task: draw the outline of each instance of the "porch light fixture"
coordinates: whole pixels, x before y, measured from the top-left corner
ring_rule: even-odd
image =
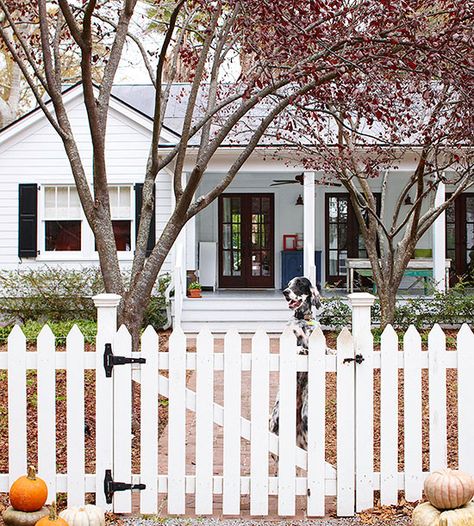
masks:
[[[413,203],[409,194],[408,193],[404,201],[404,205],[410,206],[414,204]]]
[[[297,199],[295,205],[295,206],[304,205],[303,198],[301,194],[300,194]]]

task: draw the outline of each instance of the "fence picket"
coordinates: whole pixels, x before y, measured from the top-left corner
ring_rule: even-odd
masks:
[[[185,514],[185,484],[186,462],[185,446],[186,428],[186,413],[185,398],[186,376],[186,337],[180,327],[176,327],[170,337],[169,344],[170,363],[169,368],[169,394],[168,417],[168,514]]]
[[[404,352],[404,454],[405,476],[405,498],[409,501],[415,501],[421,499],[423,482],[422,473],[422,405],[421,390],[422,386],[421,379],[421,338],[415,327],[411,325],[405,334],[403,342]]]
[[[268,453],[268,420],[269,398],[269,339],[267,334],[261,329],[256,332],[252,340],[251,399],[251,442],[250,508],[250,515],[268,515],[268,480],[269,476]]]
[[[355,389],[354,362],[343,363],[345,359],[354,359],[354,346],[352,336],[347,328],[343,328],[337,339],[337,417],[337,516],[353,516],[355,506],[355,486],[354,482],[355,464],[355,416],[354,412],[355,404],[354,395]]]
[[[392,326],[388,325],[383,332],[381,338],[381,353],[380,384],[381,388],[380,399],[380,464],[381,478],[380,497],[382,505],[394,505],[398,503],[398,337]]]
[[[458,443],[458,459],[459,469],[467,472],[474,476],[474,456],[472,453],[472,446],[474,443],[474,412],[472,409],[474,406],[474,390],[472,385],[474,376],[474,335],[467,324],[463,324],[457,336],[458,370]]]
[[[131,388],[131,365],[125,365],[114,367],[113,374],[114,396],[114,417],[113,421],[114,455],[113,474],[114,480],[131,484],[131,409],[132,405]],[[114,354],[126,357],[132,357],[132,342],[131,335],[123,324],[115,335],[113,343]],[[130,513],[132,502],[130,491],[123,491],[114,493],[114,511],[118,513]]]
[[[141,428],[140,437],[140,465],[141,483],[146,484],[146,489],[140,492],[140,513],[145,514],[156,514],[158,510],[158,383],[157,379],[158,373],[158,355],[159,345],[158,336],[152,326],[148,326],[142,335],[141,342],[141,357],[146,358],[146,366],[141,368],[140,404],[141,415],[147,415],[141,418],[140,423]]]
[[[213,337],[208,329],[204,329],[198,334],[196,345],[196,479],[195,502],[195,513],[199,515],[212,514],[213,508],[213,405],[214,383],[214,342]]]
[[[224,341],[224,414],[223,437],[223,514],[238,515],[240,511],[240,470],[241,466],[240,437],[241,393],[241,338],[237,331],[231,329],[226,335]]]
[[[19,477],[26,473],[27,465],[27,444],[26,439],[27,423],[26,376],[26,339],[22,331],[18,325],[15,325],[8,338],[8,421],[9,425],[8,429],[9,443],[9,486]]]
[[[444,333],[439,325],[435,324],[429,334],[428,340],[429,364],[429,432],[430,440],[429,444],[430,458],[430,471],[447,467],[447,425],[446,402],[446,372],[444,356],[446,351],[446,338]]]
[[[356,512],[372,508],[374,499],[373,479],[374,467],[374,405],[373,401],[374,389],[373,350],[373,338],[369,325],[363,329],[358,331],[357,337],[355,338],[356,354],[361,354],[364,359],[362,363],[356,365],[355,369],[356,375],[356,390],[355,394],[356,408],[356,426],[355,430],[356,444]]]
[[[56,499],[56,385],[56,365],[55,338],[49,326],[45,325],[39,333],[37,341],[38,364],[37,379],[38,421],[38,472],[41,478],[46,482],[48,489],[48,496],[47,503],[49,504]]]
[[[74,325],[66,338],[67,388],[67,479],[68,506],[80,506],[84,504],[85,498],[85,457],[84,426],[85,422],[84,411],[84,338],[77,325]]]
[[[296,369],[296,358],[297,354],[296,339],[290,327],[286,327],[280,339],[280,371],[279,376],[280,380],[279,391],[279,447],[278,470],[278,515],[283,516],[290,516],[295,514],[295,496],[296,482],[295,455],[294,451],[296,443],[296,382],[297,378]]]
[[[326,339],[319,325],[313,332],[309,340],[308,364],[308,455],[307,481],[308,487],[307,510],[307,516],[325,516],[325,497],[326,493],[325,480],[325,430],[326,386]]]

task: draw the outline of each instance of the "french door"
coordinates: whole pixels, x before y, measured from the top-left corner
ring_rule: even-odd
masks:
[[[326,194],[326,281],[337,286],[341,285],[345,285],[347,273],[346,262],[347,258],[362,258],[364,259],[368,257],[364,240],[360,232],[358,221],[356,216],[348,193]],[[381,197],[380,193],[373,193],[376,200],[378,214],[380,210],[380,203]]]
[[[225,288],[274,288],[274,194],[222,194],[219,199],[219,286]]]
[[[451,280],[454,284],[461,276],[470,282],[474,282],[474,193],[464,193],[457,197],[455,201],[446,209],[446,257],[452,259],[451,268]]]

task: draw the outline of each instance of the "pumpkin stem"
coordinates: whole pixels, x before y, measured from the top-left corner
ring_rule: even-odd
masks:
[[[57,514],[57,510],[56,501],[53,501],[51,505],[50,510],[49,520],[52,521],[56,521],[58,517]]]
[[[36,480],[36,470],[34,466],[33,465],[29,465],[31,466],[28,466],[27,478],[31,480]]]

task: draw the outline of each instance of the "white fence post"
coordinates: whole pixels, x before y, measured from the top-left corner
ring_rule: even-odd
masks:
[[[106,470],[113,470],[113,379],[106,377],[103,365],[103,355],[106,343],[112,344],[117,328],[117,310],[121,297],[115,294],[99,294],[92,298],[97,309],[96,365],[96,489],[96,504],[107,510],[112,510],[112,505],[106,503],[105,494],[100,490],[103,486]]]
[[[373,483],[374,461],[373,398],[374,373],[373,368],[373,340],[371,330],[371,308],[375,300],[373,295],[366,293],[355,293],[348,296],[352,309],[352,331],[355,348],[355,355],[363,356],[363,361],[355,365],[355,470],[356,492],[356,511],[372,508],[374,495]]]

